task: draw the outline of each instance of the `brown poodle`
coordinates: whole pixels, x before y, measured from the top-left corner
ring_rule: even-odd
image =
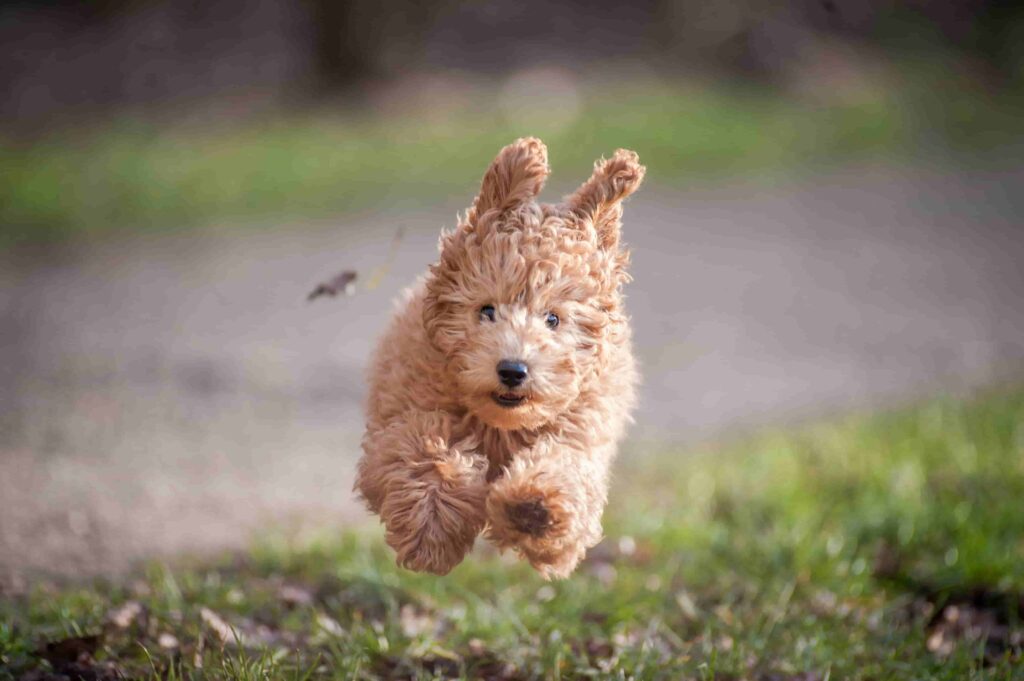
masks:
[[[622,201],[639,187],[645,172],[634,152],[622,150],[596,164],[592,177],[558,206],[535,202],[549,172],[546,148],[540,140],[525,137],[504,148],[484,176],[480,192],[456,230],[442,234],[439,260],[419,283],[408,290],[372,361],[368,422],[355,486],[372,512],[379,514],[400,566],[444,575],[461,561],[481,532],[500,549],[513,548],[546,578],[567,577],[602,535],[601,518],[607,498],[610,465],[633,409],[637,377],[621,290],[627,280],[628,253],[620,244]]]

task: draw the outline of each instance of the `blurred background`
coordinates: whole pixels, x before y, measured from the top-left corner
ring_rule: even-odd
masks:
[[[122,568],[138,558],[246,546],[255,531],[305,532],[366,521],[349,492],[362,427],[363,367],[398,293],[434,259],[437,236],[472,199],[480,176],[501,145],[528,133],[548,143],[554,173],[545,197],[553,201],[588,176],[593,160],[622,146],[637,150],[648,167],[648,184],[627,206],[625,233],[636,263],[629,299],[644,376],[641,408],[620,466],[640,465],[647,449],[848,410],[890,405],[934,392],[1011,380],[1024,369],[1024,167],[1024,13],[1018,4],[993,0],[806,0],[646,0],[639,2],[228,0],[7,1],[0,9],[0,446],[0,579],[24,580],[29,571],[81,574]],[[359,273],[353,296],[304,300],[314,285],[347,268]]]

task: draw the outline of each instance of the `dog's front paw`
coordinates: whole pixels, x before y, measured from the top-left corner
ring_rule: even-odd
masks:
[[[521,551],[523,556],[527,559],[533,568],[546,580],[567,578],[572,574],[586,554],[586,547],[579,541],[567,542],[563,541],[550,550],[545,550],[542,544],[539,549],[536,545],[530,546],[524,546]]]
[[[388,534],[388,542],[396,552],[396,561],[399,566],[412,571],[430,573],[441,576],[446,575],[463,560],[464,556],[472,549],[473,541],[461,536],[453,536],[429,528],[425,531],[414,535],[406,535],[400,538]]]
[[[483,510],[487,493],[484,477],[485,468],[477,458],[452,452],[445,457],[415,464],[407,463],[406,477],[396,478],[390,482],[380,513],[387,530],[386,541],[396,552],[397,563],[406,569],[443,575],[459,564],[472,547],[485,522]]]
[[[569,479],[558,479],[549,471],[520,470],[493,483],[487,502],[488,539],[501,549],[511,548],[526,559],[547,579],[567,577],[576,567],[586,551],[584,527],[586,520],[586,508],[576,485]]]
[[[551,515],[540,497],[532,500],[506,503],[505,508],[505,514],[511,527],[517,531],[535,537],[542,537],[548,531],[552,524]]]

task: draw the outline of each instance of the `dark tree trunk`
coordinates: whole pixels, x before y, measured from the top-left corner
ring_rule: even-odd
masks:
[[[372,75],[373,68],[372,57],[374,45],[372,28],[360,20],[360,2],[351,0],[309,0],[313,10],[315,45],[315,59],[321,82],[325,88],[333,90],[344,87]]]

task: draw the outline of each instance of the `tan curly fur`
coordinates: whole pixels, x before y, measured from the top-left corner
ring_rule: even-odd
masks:
[[[596,164],[592,177],[558,205],[535,202],[549,173],[546,148],[538,138],[523,138],[502,149],[486,173],[478,196],[454,230],[441,235],[439,260],[405,296],[372,361],[367,426],[355,487],[371,511],[380,515],[400,566],[444,575],[461,561],[481,532],[500,549],[514,549],[546,578],[567,577],[601,536],[601,516],[607,500],[609,468],[635,402],[636,373],[621,290],[627,279],[628,252],[620,246],[622,203],[641,183],[645,171],[634,152],[622,150]],[[502,385],[495,366],[502,360],[515,360],[529,367],[525,382],[513,388]],[[550,314],[558,315],[553,329]]]

